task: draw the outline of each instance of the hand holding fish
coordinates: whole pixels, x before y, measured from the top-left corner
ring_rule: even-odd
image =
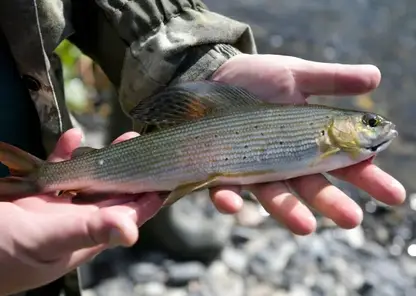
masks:
[[[102,149],[82,148],[75,150],[70,160],[52,163],[43,161],[6,143],[0,143],[0,161],[9,167],[13,177],[0,179],[0,192],[3,198],[30,196],[48,192],[56,200],[65,199],[66,194],[52,195],[57,192],[76,193],[75,199],[87,201],[84,197],[117,192],[123,194],[130,193],[159,192],[167,195],[163,205],[168,206],[192,192],[209,188],[214,203],[221,212],[234,213],[242,207],[242,200],[238,194],[243,187],[253,192],[267,211],[296,234],[308,234],[315,230],[316,222],[310,210],[290,192],[295,191],[306,203],[344,228],[353,228],[362,221],[362,211],[348,196],[327,181],[322,174],[328,172],[361,188],[379,200],[391,205],[400,204],[405,199],[405,190],[398,181],[371,163],[371,159],[389,146],[397,134],[394,123],[380,115],[368,112],[305,104],[308,95],[343,95],[364,93],[376,88],[380,80],[380,73],[374,66],[329,64],[312,62],[290,57],[270,55],[240,55],[229,60],[211,77],[218,82],[199,81],[170,86],[155,95],[141,101],[129,114],[142,125],[159,130]]]
[[[152,217],[161,208],[162,200],[153,193],[136,195],[120,195],[106,201],[92,205],[72,205],[69,199],[57,199],[53,196],[46,195],[32,196],[18,199],[13,202],[0,202],[0,216],[2,220],[0,227],[2,238],[0,242],[0,277],[2,281],[0,288],[0,295],[8,295],[15,292],[33,288],[56,279],[89,260],[105,249],[119,245],[130,246],[138,240],[138,227]],[[80,145],[82,136],[78,130],[72,129],[62,135],[53,154],[49,157],[49,161],[61,161],[70,158],[72,151]],[[134,133],[125,133],[114,142],[120,142],[138,135]]]
[[[375,67],[370,65],[349,65],[322,63],[314,62],[288,56],[270,55],[241,55],[230,59],[217,70],[212,79],[240,86],[263,99],[275,103],[305,103],[309,95],[354,95],[369,92],[377,87],[381,79],[379,70]],[[284,224],[292,231],[297,234],[308,234],[314,231],[316,226],[316,221],[311,211],[292,194],[291,190],[295,191],[301,197],[304,202],[343,228],[353,228],[361,222],[363,213],[360,207],[342,191],[329,183],[323,175],[315,174],[292,179],[285,182],[276,182],[265,185],[257,185],[250,188],[264,208],[277,220]],[[406,195],[405,190],[399,182],[368,160],[353,166],[340,169],[330,172],[333,176],[346,181],[362,189],[378,200],[389,205],[397,205],[403,202]],[[239,211],[242,206],[242,198],[237,194],[241,191],[241,186],[228,186],[210,190],[215,205],[223,212],[232,213]]]

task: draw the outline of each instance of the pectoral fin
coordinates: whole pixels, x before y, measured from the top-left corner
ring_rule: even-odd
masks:
[[[318,164],[320,161],[325,159],[339,152],[340,150],[340,148],[334,147],[328,147],[328,149],[315,160],[310,164],[310,166],[314,166]]]
[[[169,206],[171,205],[183,197],[195,191],[202,190],[207,188],[215,182],[218,176],[214,176],[205,181],[200,182],[190,183],[182,185],[179,186],[172,191],[165,200],[164,205],[165,206]]]

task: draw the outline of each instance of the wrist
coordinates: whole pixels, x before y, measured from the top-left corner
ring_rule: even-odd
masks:
[[[214,45],[203,45],[195,47],[189,50],[186,56],[180,66],[177,70],[174,77],[170,83],[171,84],[175,84],[187,81],[193,81],[211,79],[212,75],[214,75],[219,68],[230,59],[243,53],[240,50],[233,46],[228,44],[216,44]]]

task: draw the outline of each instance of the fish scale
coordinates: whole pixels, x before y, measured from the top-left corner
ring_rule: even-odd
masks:
[[[57,177],[56,181],[65,179],[86,178],[109,181],[152,179],[159,181],[177,179],[188,182],[198,181],[194,178],[225,171],[232,173],[240,173],[259,170],[270,169],[281,164],[294,164],[299,165],[302,160],[310,161],[317,156],[317,148],[316,139],[320,132],[328,123],[328,115],[329,109],[318,107],[312,113],[310,108],[297,107],[293,110],[286,107],[282,109],[277,106],[259,106],[257,110],[243,110],[222,116],[215,116],[157,133],[147,135],[109,147],[105,152],[82,156],[78,159],[79,165],[82,169],[62,174],[62,167],[65,163],[58,163],[50,167],[54,172],[45,172],[45,175]],[[209,142],[205,142],[202,136],[210,135]],[[314,126],[309,125],[310,120],[315,122]],[[295,119],[286,114],[296,115]],[[197,167],[192,163],[198,163]],[[101,159],[103,164],[99,165]]]
[[[192,191],[224,184],[243,185],[288,179],[309,174],[322,173],[352,165],[369,158],[384,150],[397,135],[394,124],[379,115],[318,105],[279,105],[262,102],[246,91],[238,87],[210,82],[195,82],[171,87],[153,97],[143,100],[130,114],[134,119],[147,125],[157,127],[157,131],[100,149],[78,149],[70,160],[55,163],[43,162],[14,147],[0,142],[0,160],[24,178],[0,179],[0,193],[12,195],[59,191],[139,193],[143,192],[166,191],[170,193],[164,204],[169,205]]]

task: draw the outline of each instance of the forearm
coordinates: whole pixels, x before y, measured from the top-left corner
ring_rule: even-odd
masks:
[[[152,0],[128,1],[111,1],[97,0],[95,4],[87,4],[76,0],[74,6],[74,24],[77,32],[72,39],[82,50],[93,57],[101,66],[119,90],[119,99],[126,114],[132,108],[143,98],[152,94],[167,85],[181,81],[203,79],[207,78],[230,57],[241,52],[254,54],[256,50],[249,26],[209,11],[202,2],[195,0],[168,0],[156,1]],[[75,14],[88,13],[89,18],[75,17]],[[92,28],[98,28],[95,32]]]

